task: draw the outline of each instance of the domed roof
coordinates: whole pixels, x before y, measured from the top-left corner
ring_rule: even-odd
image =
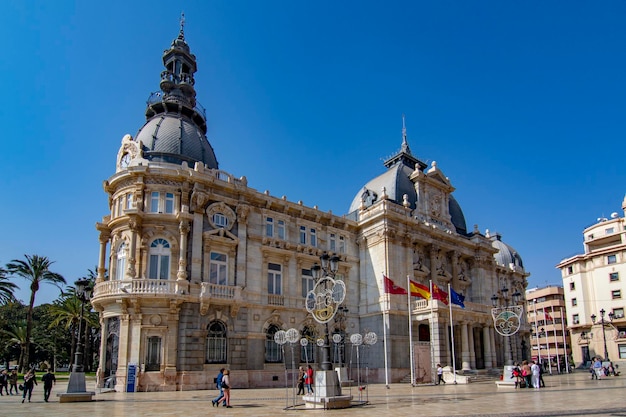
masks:
[[[494,254],[495,259],[497,264],[507,267],[511,264],[515,266],[523,269],[523,262],[521,257],[517,251],[513,248],[502,241],[501,240],[501,235],[497,234],[493,236],[486,236],[491,238],[493,247],[498,250],[498,253]]]
[[[150,160],[180,164],[185,160],[192,168],[195,162],[201,162],[213,169],[218,169],[218,164],[213,149],[200,127],[187,117],[176,113],[162,113],[150,118],[139,131],[136,137],[143,145],[144,157]]]
[[[404,203],[404,195],[407,195],[410,210],[416,209],[418,196],[413,182],[410,178],[417,165],[422,169],[426,168],[426,164],[414,157],[411,153],[406,137],[406,130],[403,119],[403,141],[400,151],[384,163],[388,170],[371,180],[356,194],[350,206],[349,213],[354,213],[359,210],[363,200],[368,205],[377,201],[384,187],[389,200],[401,205]],[[452,223],[459,234],[467,235],[467,229],[464,215],[460,206],[454,197],[450,193],[448,206]]]

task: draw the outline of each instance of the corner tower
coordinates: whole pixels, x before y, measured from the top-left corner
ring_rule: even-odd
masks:
[[[195,82],[194,75],[197,70],[196,59],[185,39],[184,30],[184,17],[183,15],[178,36],[173,40],[169,48],[165,50],[162,57],[165,70],[161,72],[160,91],[152,93],[147,101],[146,122],[139,130],[135,139],[124,137],[118,158],[118,169],[122,169],[129,165],[138,164],[141,159],[178,164],[185,162],[192,168],[197,161],[209,168],[218,169],[218,163],[213,149],[206,137],[207,127],[205,110],[196,100]],[[125,152],[126,147],[130,152]]]

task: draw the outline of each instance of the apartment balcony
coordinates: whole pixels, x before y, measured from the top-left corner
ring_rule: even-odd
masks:
[[[171,297],[184,295],[188,285],[186,281],[182,284],[176,281],[149,279],[132,279],[130,280],[111,280],[97,283],[94,289],[92,300],[97,302],[100,299],[112,296],[128,296],[132,295],[143,296],[166,296]]]

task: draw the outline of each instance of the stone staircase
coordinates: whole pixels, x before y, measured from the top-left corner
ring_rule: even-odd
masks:
[[[461,372],[462,371],[457,371],[457,375],[467,377],[470,383],[486,383],[484,382],[492,383],[498,380],[500,376],[500,372],[497,368],[492,370],[473,370]],[[402,383],[411,384],[411,377],[410,372],[398,382]]]

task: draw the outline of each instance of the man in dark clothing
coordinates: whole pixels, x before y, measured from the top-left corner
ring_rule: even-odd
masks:
[[[50,368],[48,368],[48,370],[46,374],[41,378],[44,384],[44,401],[47,402],[51,393],[52,388],[56,383],[56,379],[54,374],[52,373]]]
[[[28,400],[30,403],[31,399],[32,391],[34,387],[34,385],[38,385],[36,380],[36,376],[35,375],[34,370],[29,370],[25,376],[24,374],[24,382],[23,387],[24,385],[22,402],[23,404],[25,400],[28,395]]]

